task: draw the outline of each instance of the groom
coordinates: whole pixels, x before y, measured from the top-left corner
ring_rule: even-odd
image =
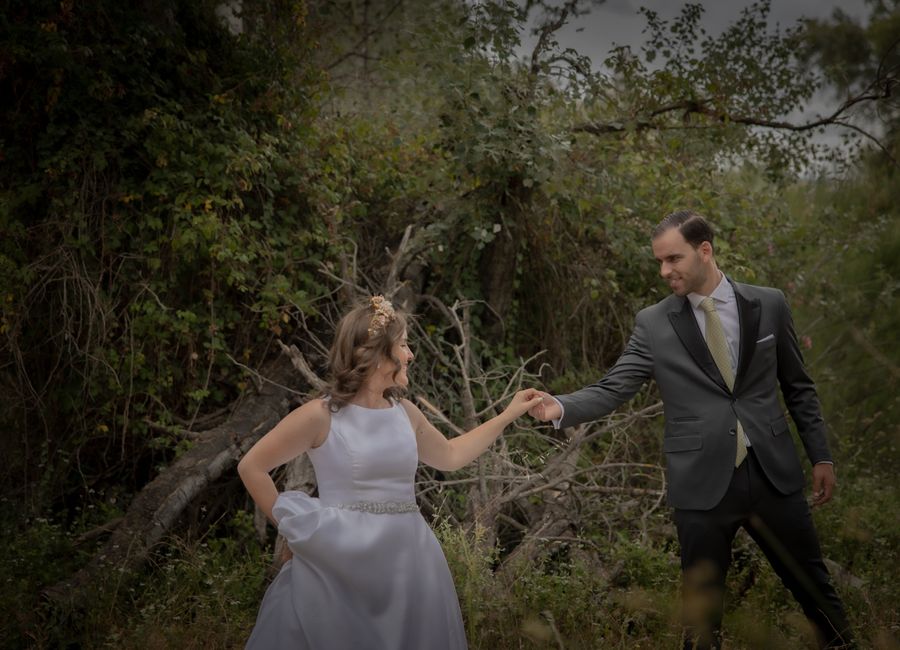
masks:
[[[739,527],[747,529],[813,625],[821,647],[835,648],[853,644],[843,606],[830,581],[803,489],[804,478],[787,420],[778,399],[779,388],[813,468],[813,506],[824,504],[831,498],[836,480],[814,383],[806,373],[786,301],[780,290],[732,282],[718,269],[714,255],[712,227],[700,214],[682,210],[664,217],[652,234],[652,251],[673,294],[638,313],[630,340],[617,362],[601,380],[569,395],[545,396],[543,403],[530,410],[532,416],[564,428],[605,416],[634,395],[646,380],[656,379],[663,401],[665,420],[664,448],[668,479],[668,502],[672,507],[681,549],[686,648],[720,648],[720,628],[726,574],[730,563],[732,541]]]

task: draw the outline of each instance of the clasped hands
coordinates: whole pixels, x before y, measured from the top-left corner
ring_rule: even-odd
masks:
[[[528,413],[531,417],[541,421],[550,421],[559,419],[562,415],[562,411],[558,402],[549,395],[551,394],[541,391],[535,391],[536,397],[540,397],[541,401],[529,408]]]

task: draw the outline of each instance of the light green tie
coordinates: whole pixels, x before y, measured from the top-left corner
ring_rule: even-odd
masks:
[[[705,314],[705,325],[706,341],[712,356],[728,388],[733,390],[734,384],[734,370],[732,366],[731,357],[723,326],[715,307],[713,297],[706,297],[699,303]],[[736,431],[736,444],[735,467],[739,467],[747,455],[744,431],[738,419]]]

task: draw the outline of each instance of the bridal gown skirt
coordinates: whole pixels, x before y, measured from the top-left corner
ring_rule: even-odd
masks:
[[[268,588],[246,648],[254,650],[302,649],[307,650],[459,650],[467,647],[457,596],[443,552],[434,534],[418,511],[397,512],[397,503],[414,508],[412,485],[417,459],[414,434],[401,404],[391,409],[343,409],[332,417],[332,429],[325,444],[310,453],[317,475],[322,500],[298,491],[279,494],[272,513],[293,554]],[[389,512],[375,512],[353,509],[361,507]],[[353,424],[364,428],[365,435],[354,429]]]

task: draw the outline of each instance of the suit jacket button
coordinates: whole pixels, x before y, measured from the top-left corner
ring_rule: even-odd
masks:
[[[729,434],[732,435],[736,435],[736,429],[733,428],[729,430]]]

